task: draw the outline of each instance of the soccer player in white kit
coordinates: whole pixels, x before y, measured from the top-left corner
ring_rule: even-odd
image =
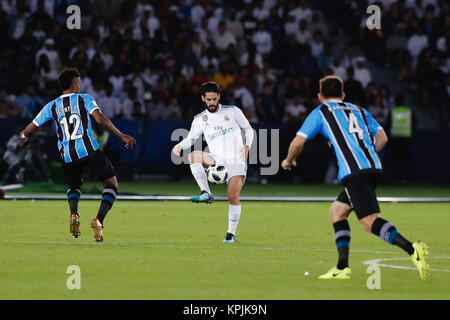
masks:
[[[214,164],[223,165],[228,171],[228,188],[227,192],[229,201],[228,230],[224,240],[225,244],[237,242],[235,234],[241,215],[241,205],[239,197],[247,174],[247,161],[249,152],[254,136],[253,129],[241,110],[236,107],[219,104],[220,96],[220,86],[214,82],[207,82],[201,86],[202,101],[206,104],[206,110],[196,116],[192,123],[191,129],[187,137],[173,148],[173,153],[180,157],[183,150],[191,147],[198,138],[204,134],[210,153],[195,151],[189,154],[190,169],[201,191],[200,195],[190,199],[194,202],[211,204],[214,200],[209,187],[205,169]],[[242,137],[241,128],[245,133],[245,146]]]

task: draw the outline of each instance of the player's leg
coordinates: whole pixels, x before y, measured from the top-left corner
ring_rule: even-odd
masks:
[[[91,227],[94,231],[94,240],[98,242],[103,242],[103,228],[104,220],[107,214],[111,209],[117,197],[118,183],[115,171],[110,161],[106,157],[102,151],[98,151],[96,155],[92,157],[89,162],[91,171],[94,171],[101,181],[104,189],[102,193],[102,198],[98,212],[96,217],[90,221]]]
[[[320,276],[319,279],[350,279],[351,273],[349,266],[349,251],[351,236],[350,227],[347,219],[352,210],[350,203],[346,194],[346,192],[342,192],[330,208],[330,215],[335,233],[334,236],[338,253],[338,261],[337,266],[330,269],[327,273]]]
[[[190,200],[197,203],[201,202],[208,203],[212,203],[214,199],[211,193],[208,182],[207,176],[205,170],[207,168],[215,163],[214,159],[208,154],[204,152],[194,151],[188,157],[192,174],[197,183],[199,187],[201,192],[199,196],[193,197]]]
[[[330,209],[330,215],[332,220],[333,226],[335,232],[334,236],[339,258],[338,259],[337,268],[342,270],[349,267],[349,252],[351,237],[351,233],[349,224],[347,219],[352,210],[351,206],[347,203],[336,200],[332,205]]]
[[[63,167],[64,173],[69,187],[67,191],[67,197],[70,210],[70,232],[74,238],[79,238],[81,233],[80,228],[80,218],[78,208],[78,204],[81,196],[82,176],[83,171],[81,164],[64,164]]]
[[[242,209],[240,201],[240,193],[244,184],[245,176],[233,176],[229,180],[227,192],[229,203],[228,224],[228,228],[227,233],[224,240],[225,243],[230,243],[237,242],[235,235],[236,235],[236,230],[239,223],[240,218]]]
[[[397,246],[405,251],[411,258],[413,262],[419,270],[422,279],[426,279],[429,267],[425,261],[425,257],[428,253],[424,242],[417,242],[413,243],[402,236],[394,225],[388,221],[380,217],[380,210],[375,191],[376,184],[370,175],[361,177],[361,181],[356,188],[352,186],[350,196],[354,205],[354,209],[363,227],[366,231],[378,236],[382,240],[392,245]]]

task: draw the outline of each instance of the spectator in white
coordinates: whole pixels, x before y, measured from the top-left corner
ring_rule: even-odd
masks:
[[[109,37],[110,33],[110,31],[109,26],[105,24],[105,20],[103,17],[99,17],[97,21],[96,20],[97,26],[97,31],[101,41]]]
[[[130,85],[129,89],[128,89],[126,94],[124,93],[121,103],[120,109],[122,117],[126,119],[135,119],[137,115],[138,114],[142,113],[143,109],[142,111],[143,102],[142,100],[138,98],[136,88],[135,88]],[[136,107],[137,102],[140,107],[139,111]]]
[[[201,57],[200,62],[201,65],[205,71],[210,67],[210,66],[214,68],[214,71],[217,71],[219,67],[219,60],[217,57],[216,51],[212,48],[210,48],[206,50],[205,54]]]
[[[243,42],[245,34],[244,33],[244,29],[242,23],[237,17],[236,10],[232,9],[231,9],[229,13],[228,18],[226,21],[226,29],[230,31],[234,36],[238,44],[238,50],[240,51],[244,51],[240,49],[245,49],[245,43]]]
[[[143,9],[144,13],[144,16],[147,20],[147,27],[149,31],[150,35],[150,39],[151,37],[153,39],[155,35],[155,31],[160,28],[160,23],[159,19],[155,16],[153,12],[153,8],[151,5],[147,4],[148,5],[145,5]]]
[[[425,13],[425,6],[423,0],[414,0],[414,3],[409,6],[409,8],[413,9],[415,12],[416,16],[418,19],[422,19],[424,17]]]
[[[208,48],[210,45],[210,38],[211,36],[208,29],[208,18],[203,18],[201,24],[201,26],[197,27],[194,31],[199,34],[200,41]]]
[[[158,75],[149,68],[151,67],[146,67],[141,73],[142,76],[146,84],[152,88],[156,88],[158,80]]]
[[[204,8],[206,8],[207,4],[207,0],[198,0],[200,1],[195,1],[194,4],[191,9],[191,20],[194,27],[200,27],[202,22],[202,20],[205,16],[206,12]]]
[[[330,67],[333,72],[333,75],[340,77],[343,81],[346,81],[347,79],[347,72],[346,68],[342,65],[340,58],[336,57],[335,57],[331,66]]]
[[[226,29],[226,25],[224,21],[220,21],[218,28],[218,32],[214,37],[215,46],[220,50],[225,50],[231,45],[232,45],[236,46],[237,44],[236,38],[234,36],[231,32]]]
[[[265,24],[261,21],[258,25],[258,30],[253,36],[253,41],[252,41],[256,48],[256,52],[262,55],[270,53],[272,50],[272,38],[271,34],[267,32],[265,28]]]
[[[319,11],[314,11],[312,15],[312,19],[309,23],[309,31],[313,34],[317,31],[321,31],[324,37],[327,37],[328,33],[328,26],[323,20],[321,15]]]
[[[100,48],[100,54],[99,52],[100,57],[103,62],[105,66],[106,70],[109,70],[114,63],[114,58],[110,53],[108,45],[105,43],[103,43]]]
[[[257,0],[257,2],[256,6],[253,10],[253,15],[255,19],[259,21],[263,21],[269,18],[270,13],[268,9],[264,7],[264,1],[262,0]]]
[[[55,4],[55,0],[31,0],[29,3],[31,12],[36,12],[38,7],[38,3],[39,1],[43,1],[44,5],[44,9],[50,17],[53,17],[54,15]]]
[[[311,33],[308,29],[308,23],[306,19],[301,19],[298,23],[298,30],[295,34],[296,40],[299,44],[305,45],[310,43],[312,39],[312,35]]]
[[[245,11],[244,13],[240,19],[242,22],[244,30],[244,32],[247,38],[247,40],[251,40],[252,37],[254,33],[257,29],[257,21],[253,16],[252,7],[250,6],[246,6]]]
[[[200,59],[203,53],[204,52],[205,52],[207,47],[206,46],[201,40],[200,38],[200,34],[198,32],[194,32],[192,40],[192,51],[196,58],[196,59]]]
[[[102,112],[106,117],[111,119],[116,117],[120,112],[120,102],[118,98],[113,95],[113,86],[110,82],[106,86],[106,94],[97,100]]]
[[[342,61],[343,66],[347,69],[351,67],[355,67],[355,60],[356,58],[354,52],[354,48],[352,44],[350,43],[348,43],[345,47],[343,56]]]
[[[113,68],[113,72],[109,78],[110,79],[108,79],[113,88],[113,95],[117,97],[119,96],[123,88],[124,77],[120,74],[120,68],[117,66]]]
[[[414,34],[409,38],[407,47],[410,54],[413,59],[413,65],[414,69],[417,64],[418,60],[418,58],[423,49],[428,48],[428,38],[425,34],[423,27],[419,27],[416,32],[415,34]]]
[[[295,17],[296,16],[291,15],[287,17],[287,21],[284,24],[284,30],[287,36],[298,33],[299,28],[298,23]]]
[[[36,65],[39,66],[41,60],[41,56],[45,56],[48,61],[48,71],[44,71],[46,76],[53,80],[57,80],[59,75],[60,63],[60,58],[58,52],[54,48],[55,43],[53,39],[49,38],[49,39],[45,40],[43,47],[37,52],[36,57]]]
[[[23,36],[25,32],[27,24],[28,19],[28,15],[24,9],[19,7],[18,14],[14,19],[12,19],[13,22],[11,26],[12,34],[12,38],[16,40],[17,40]]]
[[[355,80],[357,80],[362,83],[363,88],[366,88],[368,84],[372,81],[372,78],[370,70],[365,66],[366,60],[363,56],[360,56],[355,59],[356,65],[354,75]]]
[[[246,66],[249,64],[249,60],[252,59],[253,59],[253,64],[259,68],[260,69],[264,68],[263,67],[263,60],[264,60],[261,54],[258,53],[253,50],[246,50],[241,56],[240,54],[239,62],[241,66]],[[252,56],[253,54],[253,58]]]
[[[310,44],[311,48],[311,52],[314,57],[317,58],[323,53],[325,44],[324,43],[323,36],[321,31],[316,31],[313,36],[313,40]]]
[[[163,111],[161,116],[163,120],[180,120],[182,119],[182,115],[181,108],[178,101],[177,97],[173,96],[169,99],[169,103]]]
[[[307,1],[305,0],[298,0],[297,3],[296,7],[288,12],[288,15],[294,15],[297,21],[300,21],[301,19],[305,19],[310,22],[312,15],[312,10],[307,7]]]
[[[105,97],[106,93],[104,89],[104,87],[103,82],[94,82],[93,87],[90,91],[87,91],[87,95],[88,94],[93,97],[96,101],[100,101],[101,99]]]
[[[41,20],[37,20],[35,24],[35,26],[32,33],[33,38],[35,39],[37,43],[41,43],[46,38],[46,34],[44,30],[43,24]]]
[[[140,96],[144,95],[145,90],[145,86],[146,84],[144,78],[141,73],[141,69],[139,65],[135,65],[133,69],[133,72],[126,77],[126,80],[130,80],[133,87],[135,87],[137,91],[137,95]]]
[[[236,77],[234,83],[236,87],[234,91],[234,99],[237,100],[238,107],[241,107],[245,116],[250,122],[255,123],[259,121],[256,115],[255,102],[253,96],[250,92],[244,85],[244,79],[241,77]]]
[[[450,67],[449,69],[450,63],[450,58],[447,58],[443,56],[443,57],[440,58],[440,64],[439,69],[445,74],[449,74],[450,72]]]
[[[396,107],[395,99],[393,95],[391,95],[389,88],[386,86],[382,86],[379,91],[379,95],[381,96],[383,106],[389,111]]]
[[[151,6],[150,7],[153,12],[153,6],[147,2],[150,2],[147,0],[138,0],[135,8],[135,12],[134,16],[138,19],[142,17],[144,13],[144,7],[146,7]]]
[[[218,15],[217,12],[218,11],[212,11],[210,8],[207,13],[207,17],[209,12],[211,12],[212,13],[208,15],[210,16],[208,20],[207,30],[212,34],[217,34],[218,30],[218,26],[221,20],[222,20],[222,16]]]
[[[80,83],[80,88],[81,92],[86,93],[91,92],[93,89],[91,78],[88,75],[86,67],[83,67],[79,68],[81,82]]]
[[[446,20],[448,20],[448,26],[445,34],[442,35],[437,41],[436,45],[437,49],[443,53],[446,53],[448,49],[449,47],[450,49],[450,13],[448,16],[447,14]]]
[[[267,61],[266,60],[263,64],[263,68],[259,70],[256,76],[257,86],[257,90],[256,88],[257,93],[263,92],[263,88],[265,86],[263,85],[276,83],[277,79],[276,75],[270,67]]]
[[[306,117],[308,109],[302,104],[302,99],[300,95],[296,94],[293,98],[291,103],[290,103],[286,106],[284,118],[284,122],[303,122]]]
[[[1,3],[1,9],[10,17],[17,16],[18,13],[17,12],[16,0],[2,0]]]
[[[374,117],[374,119],[378,121],[382,126],[386,124],[388,119],[389,113],[389,109],[384,106],[382,102],[382,98],[380,94],[376,94],[375,97],[373,105],[370,105],[368,108],[369,113]]]

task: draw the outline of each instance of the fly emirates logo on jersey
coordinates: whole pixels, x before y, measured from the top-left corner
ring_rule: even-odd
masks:
[[[217,138],[223,136],[233,133],[234,129],[233,127],[225,128],[222,127],[224,126],[216,126],[212,128],[214,129],[209,129],[213,127],[209,127],[208,129],[208,125],[206,125],[205,133],[206,133],[209,139],[209,140],[213,141]]]

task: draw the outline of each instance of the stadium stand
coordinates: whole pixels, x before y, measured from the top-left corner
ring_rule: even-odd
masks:
[[[339,0],[296,1],[276,0],[189,0],[183,1],[107,0],[3,0],[0,13],[0,31],[7,41],[0,41],[0,118],[32,119],[45,103],[59,94],[56,79],[62,66],[76,66],[82,74],[82,90],[93,95],[109,118],[133,120],[190,120],[203,108],[198,93],[200,84],[208,80],[218,81],[223,89],[223,102],[240,106],[253,124],[294,119],[301,120],[317,103],[318,80],[324,75],[335,74],[344,78],[348,100],[371,110],[381,123],[388,125],[391,110],[396,106],[396,96],[402,93],[407,105],[426,116],[416,117],[419,126],[435,130],[450,129],[449,105],[450,87],[450,15],[448,2],[444,0],[389,0],[375,1]],[[382,9],[382,30],[370,30],[365,27],[367,5],[376,4]],[[80,5],[82,15],[81,30],[66,30],[67,7],[72,4]]]

